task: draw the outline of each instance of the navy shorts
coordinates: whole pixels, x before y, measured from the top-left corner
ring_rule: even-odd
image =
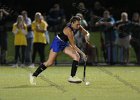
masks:
[[[64,50],[65,48],[65,47],[69,46],[69,43],[67,42],[65,42],[61,40],[56,36],[53,41],[50,48],[55,52],[59,52]]]

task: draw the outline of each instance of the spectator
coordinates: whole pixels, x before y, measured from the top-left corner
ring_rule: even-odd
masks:
[[[131,21],[128,20],[128,14],[126,12],[122,12],[121,15],[121,19],[120,20],[116,22],[115,26],[117,30],[118,36],[117,45],[118,43],[119,49],[119,60],[121,61],[118,61],[122,64],[127,64],[129,61],[129,49],[130,45],[131,33],[131,29],[130,24],[131,26]]]
[[[77,32],[74,37],[75,37],[75,41],[78,48],[84,52],[85,48],[85,44],[86,46],[85,42],[86,43],[84,35],[79,31],[77,31]],[[86,21],[83,16],[83,14],[79,13],[78,13],[75,15],[81,18],[80,22],[81,26],[85,28],[85,30],[88,26],[87,22]]]
[[[78,16],[82,19],[81,20],[80,22],[82,26],[83,26],[86,30],[88,26],[87,22],[84,17],[82,13],[77,13],[76,16]]]
[[[46,30],[46,38],[47,44],[50,44],[50,38],[48,30]],[[46,28],[48,28],[48,24],[45,20],[45,17],[47,16],[42,15],[42,21],[43,19],[46,23]]]
[[[86,8],[85,3],[81,2],[78,4],[77,11],[77,13],[81,13],[85,19],[87,16],[88,9]]]
[[[13,24],[13,27],[12,32],[14,33],[15,39],[14,37],[15,52],[15,65],[14,63],[13,67],[18,67],[18,61],[20,58],[21,56],[21,66],[23,67],[24,66],[25,56],[25,52],[27,44],[26,36],[27,34],[27,27],[25,23],[24,22],[23,16],[21,15],[19,15],[17,19],[17,22]],[[21,52],[20,50],[21,48]]]
[[[77,32],[74,37],[75,37],[75,42],[78,48],[85,53],[86,45],[86,41],[84,34],[79,31],[77,31]],[[78,13],[75,15],[81,18],[80,23],[82,27],[86,29],[88,26],[87,22],[86,21],[83,16],[83,14],[79,13]],[[80,63],[83,63],[84,62],[83,59],[80,59]],[[87,40],[89,40],[89,36],[88,34],[88,39]]]
[[[76,44],[80,49],[80,50],[84,51],[85,49],[85,43],[86,43],[84,35],[80,32],[78,31],[75,35],[75,40]],[[81,13],[78,13],[75,15],[81,18],[80,22],[81,26],[85,28],[85,30],[88,26],[87,22],[86,21]]]
[[[59,4],[54,4],[52,8],[50,10],[47,17],[47,23],[48,21],[50,31],[51,31],[55,32],[55,35],[57,31],[58,33],[59,32],[61,28],[64,24],[66,21],[64,11],[65,10],[61,9]]]
[[[98,31],[100,30],[96,27],[95,29],[95,23],[99,21],[102,16],[102,15],[105,10],[105,9],[101,4],[99,1],[96,1],[94,4],[93,8],[90,10],[90,15],[89,28],[91,31]]]
[[[136,55],[137,63],[138,64],[140,65],[140,27],[139,26],[135,26],[132,31],[132,35],[130,36],[132,36],[130,42],[130,43],[134,50]],[[133,13],[132,20],[133,23],[140,24],[140,16],[138,12],[134,12],[136,13]]]
[[[31,29],[31,20],[28,16],[27,11],[22,11],[21,13],[24,19],[24,21],[27,26],[28,32],[26,36],[27,42],[27,47],[25,53],[25,63],[27,64],[31,64],[31,58],[33,43],[33,33]]]
[[[7,31],[6,24],[8,17],[9,13],[4,9],[0,9],[0,64],[6,64],[6,60],[7,48]]]
[[[43,19],[41,13],[39,12],[38,11],[35,15],[35,19],[32,24],[32,29],[34,34],[33,45],[33,50],[32,59],[32,63],[29,67],[33,68],[34,66],[36,54],[38,52],[40,57],[40,61],[42,64],[45,60],[45,52],[46,38],[47,24]]]
[[[73,16],[74,16],[78,13],[83,14],[81,15],[85,18],[83,19],[86,19],[86,22],[88,18],[89,19],[88,9],[87,8],[84,2],[80,2],[76,1],[78,2],[74,1],[76,2],[72,3],[72,9],[71,7],[72,15]]]
[[[87,65],[91,65],[95,64],[96,61],[95,60],[97,56],[96,55],[97,51],[96,53],[96,46],[95,45],[87,44],[86,40],[90,41],[90,34],[89,34],[85,37],[80,31],[77,31],[76,35],[75,33],[75,40],[76,44],[78,47],[78,49],[79,47],[81,51],[82,50],[87,56]],[[76,16],[79,16],[81,18],[80,22],[81,26],[85,28],[86,29],[88,29],[88,25],[87,22],[84,17],[83,14],[79,13],[77,13]],[[84,63],[85,62],[81,59],[80,58],[80,63]]]
[[[115,23],[115,21],[113,17],[111,16],[109,11],[107,10],[105,10],[103,14],[103,18],[101,18],[97,23],[96,21],[96,26],[100,26],[102,33],[103,31],[102,37],[104,37],[104,41],[102,41],[102,46],[103,46],[102,48],[104,56],[106,62],[110,64],[113,64],[117,62],[116,59],[116,48],[115,46],[116,34],[114,29],[113,26]]]

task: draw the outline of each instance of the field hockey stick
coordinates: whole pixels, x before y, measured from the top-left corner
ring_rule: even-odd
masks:
[[[84,65],[83,78],[83,82],[85,82],[86,76],[86,61],[85,60]]]

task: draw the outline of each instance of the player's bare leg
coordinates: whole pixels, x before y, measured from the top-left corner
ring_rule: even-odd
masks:
[[[30,82],[32,85],[36,85],[36,83],[35,78],[43,71],[48,67],[52,65],[54,62],[57,56],[57,53],[55,52],[52,51],[54,50],[50,50],[50,52],[49,57],[47,61],[41,64],[40,65],[33,74],[30,74]]]

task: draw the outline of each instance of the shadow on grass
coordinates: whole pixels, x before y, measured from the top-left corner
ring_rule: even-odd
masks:
[[[30,85],[21,85],[17,86],[5,87],[2,89],[12,89],[25,88],[39,88],[50,87],[48,86],[42,86]]]

